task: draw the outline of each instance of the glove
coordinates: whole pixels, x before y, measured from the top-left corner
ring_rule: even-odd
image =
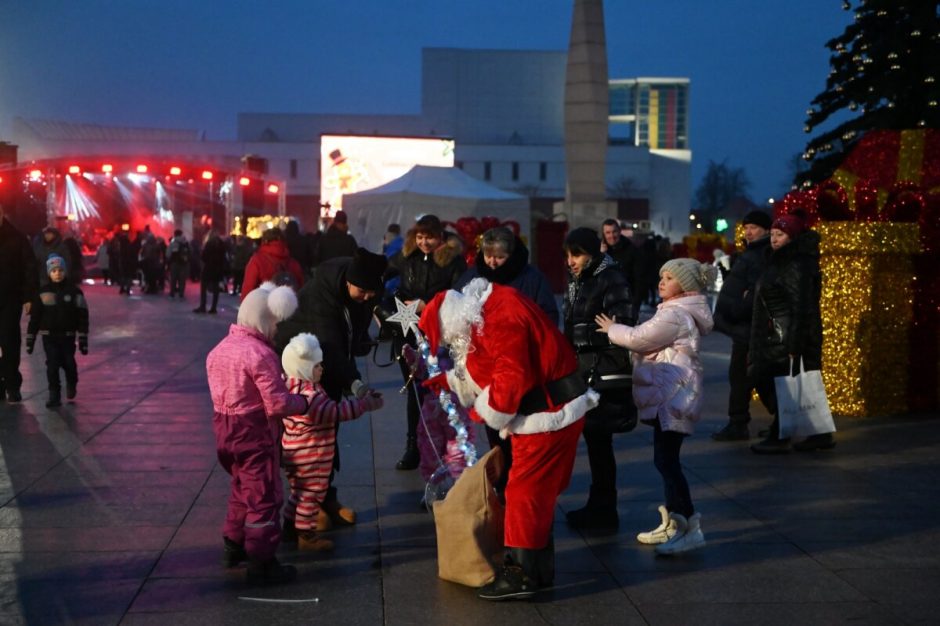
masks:
[[[381,393],[371,389],[368,394],[364,398],[360,399],[360,405],[362,408],[363,412],[368,412],[381,409],[384,404],[384,401]]]
[[[361,399],[365,398],[369,390],[367,386],[362,381],[357,379],[353,381],[350,387],[352,393],[357,399]]]
[[[26,336],[26,350],[28,354],[32,354],[34,349],[35,343],[36,336],[31,334]]]
[[[83,356],[88,354],[88,339],[87,335],[78,335],[78,344],[79,350]]]

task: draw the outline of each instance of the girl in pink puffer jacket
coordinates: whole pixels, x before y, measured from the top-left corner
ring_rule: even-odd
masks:
[[[704,546],[700,513],[695,512],[679,458],[683,439],[694,432],[694,424],[700,417],[703,374],[698,354],[701,336],[711,331],[713,324],[711,310],[704,293],[717,274],[716,267],[687,258],[669,260],[660,270],[659,294],[663,301],[649,321],[635,327],[618,324],[604,314],[596,317],[600,332],[607,332],[611,343],[631,349],[633,360],[633,394],[640,420],[654,427],[654,462],[663,479],[666,503],[659,507],[662,523],[652,531],[639,533],[636,538],[643,544],[657,544],[656,553],[673,554]]]
[[[228,335],[209,353],[206,363],[210,393],[214,411],[213,424],[219,462],[232,478],[227,514],[223,528],[223,564],[231,568],[245,560],[249,561],[247,575],[249,582],[268,583],[289,581],[296,576],[296,567],[279,564],[274,554],[281,537],[280,512],[283,499],[280,469],[280,431],[282,417],[307,413],[308,401],[303,395],[290,393],[283,380],[280,361],[271,343],[278,322],[286,319],[297,309],[297,299],[292,289],[265,283],[247,295],[239,307],[237,323],[231,326]]]

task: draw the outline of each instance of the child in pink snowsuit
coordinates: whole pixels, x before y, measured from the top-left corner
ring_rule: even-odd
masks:
[[[297,299],[292,289],[266,283],[247,295],[239,308],[237,323],[231,326],[228,334],[208,355],[206,365],[214,412],[213,423],[219,462],[231,476],[231,491],[223,532],[224,551],[223,562],[226,567],[233,567],[245,559],[249,560],[247,575],[249,582],[287,582],[296,576],[296,568],[278,563],[274,555],[281,536],[280,513],[282,502],[279,446],[281,417],[306,413],[308,403],[304,396],[290,393],[283,380],[279,360],[271,344],[277,322],[286,319],[297,309]]]
[[[323,353],[316,335],[301,333],[290,340],[282,355],[282,365],[288,377],[287,385],[291,392],[304,395],[308,400],[310,409],[302,414],[283,417],[284,430],[281,440],[283,451],[282,463],[287,471],[290,493],[284,513],[285,541],[295,537],[301,550],[323,551],[333,549],[333,542],[316,534],[317,519],[329,486],[329,480],[334,458],[337,422],[356,419],[366,412],[376,410],[384,406],[380,392],[368,391],[363,398],[356,397],[334,401],[326,393],[320,383],[323,372]]]

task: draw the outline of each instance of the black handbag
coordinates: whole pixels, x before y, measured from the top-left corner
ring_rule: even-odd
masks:
[[[622,348],[608,347],[596,351],[579,354],[579,361],[587,372],[586,383],[601,395],[599,405],[586,414],[585,430],[589,432],[623,433],[634,430],[638,422],[638,415],[632,394],[632,367],[628,351]]]

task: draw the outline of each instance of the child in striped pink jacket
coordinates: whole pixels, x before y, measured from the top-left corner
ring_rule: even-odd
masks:
[[[329,485],[329,477],[333,466],[338,422],[356,419],[366,412],[379,409],[384,405],[380,392],[369,390],[363,396],[334,401],[329,398],[319,383],[323,372],[323,354],[318,339],[313,334],[303,333],[294,337],[286,347],[282,356],[282,365],[288,377],[287,385],[290,391],[307,396],[310,408],[307,413],[283,418],[282,451],[282,464],[285,468],[290,488],[290,493],[284,513],[284,541],[290,541],[295,537],[301,550],[325,551],[333,549],[333,542],[316,534],[317,518]]]

